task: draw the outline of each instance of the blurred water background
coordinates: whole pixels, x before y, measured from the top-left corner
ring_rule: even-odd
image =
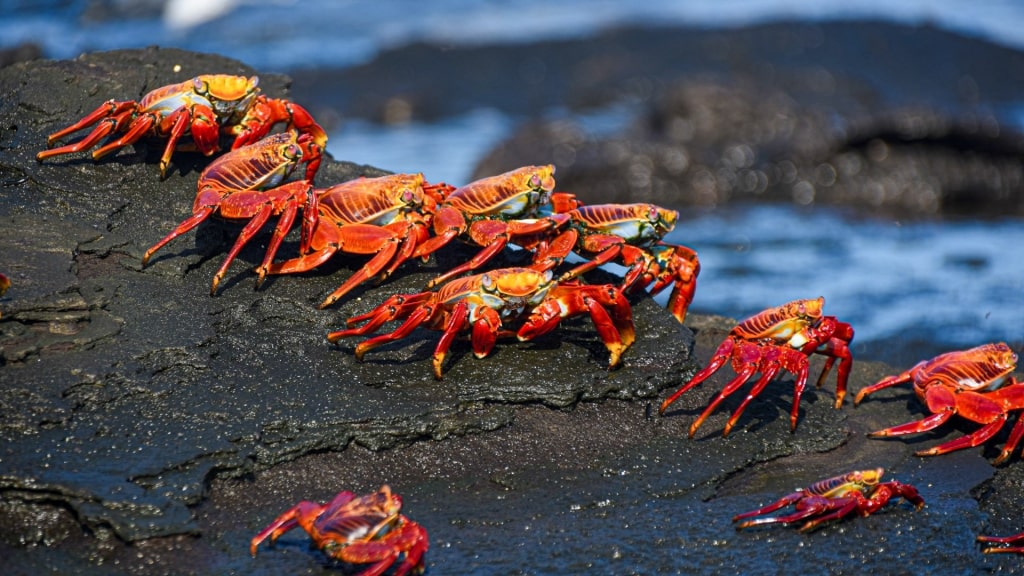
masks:
[[[559,38],[585,38],[617,25],[671,25],[737,27],[782,20],[880,19],[911,25],[928,25],[1024,50],[1024,3],[1008,0],[966,4],[956,0],[846,0],[840,3],[805,0],[721,0],[614,2],[515,0],[498,2],[466,0],[414,2],[303,0],[139,0],[0,0],[0,49],[31,43],[47,58],[72,58],[83,52],[155,45],[224,54],[268,73],[364,65],[385,51],[422,41],[451,46],[528,43]],[[1019,351],[1024,343],[1024,272],[1019,251],[1024,244],[1024,223],[1015,218],[933,217],[907,220],[833,208],[767,204],[719,206],[712,210],[682,209],[682,221],[669,241],[686,244],[699,251],[704,265],[692,310],[741,318],[793,298],[827,296],[827,312],[852,323],[857,331],[856,353],[905,365],[947,349],[1005,339]],[[370,118],[344,118],[330,138],[329,151],[335,157],[397,171],[422,171],[433,181],[465,182],[481,157],[525,120],[510,113],[483,106],[456,114],[388,126]],[[614,131],[628,121],[628,112],[613,106],[575,118],[591,133]],[[1024,125],[1024,97],[1015,108]],[[565,110],[533,111],[533,115],[564,114]]]

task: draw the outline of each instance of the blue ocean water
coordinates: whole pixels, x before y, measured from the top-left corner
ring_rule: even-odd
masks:
[[[607,28],[629,24],[678,24],[716,26],[739,26],[775,20],[810,20],[851,18],[879,18],[912,25],[929,24],[1016,47],[1024,47],[1024,4],[1013,0],[990,0],[971,3],[969,10],[959,0],[853,0],[816,2],[812,0],[651,0],[630,3],[611,0],[573,0],[552,3],[545,0],[443,0],[428,2],[383,2],[376,0],[3,0],[0,4],[0,48],[27,42],[40,43],[49,58],[70,58],[87,51],[162,45],[223,54],[240,60],[260,70],[282,72],[305,67],[342,67],[367,61],[382,50],[418,41],[463,45],[502,42],[528,42],[542,39],[583,37]]]
[[[803,0],[652,0],[636,3],[576,0],[554,3],[545,0],[404,2],[305,0],[154,0],[135,2],[107,0],[0,1],[0,48],[34,41],[48,58],[70,58],[87,51],[157,45],[220,53],[273,73],[317,67],[339,68],[367,62],[381,51],[421,40],[454,45],[530,42],[542,39],[584,37],[613,26],[643,23],[730,26],[798,19],[880,18],[907,24],[929,24],[1024,50],[1024,2],[1005,0],[972,3],[969,10],[958,0],[846,0],[840,3]],[[794,298],[827,296],[826,311],[855,325],[859,350],[877,358],[910,362],[892,342],[928,342],[936,349],[960,348],[1001,339],[1020,349],[1024,343],[1024,272],[1016,248],[1024,244],[1024,223],[1017,220],[891,221],[817,207],[763,206],[721,208],[710,213],[684,213],[672,240],[698,249],[704,265],[693,310],[741,318]],[[433,181],[464,182],[478,159],[515,128],[518,120],[493,109],[480,108],[434,122],[387,126],[364,120],[348,120],[328,145],[333,157],[400,171],[424,171]],[[626,111],[613,108],[579,120],[591,131],[615,130],[628,119]]]

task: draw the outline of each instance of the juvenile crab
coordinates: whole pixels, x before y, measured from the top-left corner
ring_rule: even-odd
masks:
[[[428,288],[437,286],[463,273],[477,269],[503,250],[510,243],[517,243],[549,233],[567,224],[570,218],[564,214],[537,218],[540,207],[549,202],[550,194],[554,187],[554,165],[527,166],[498,175],[481,179],[457,188],[446,194],[438,206],[433,221],[435,235],[419,245],[413,256],[425,258],[458,237],[482,249],[471,259],[428,282]]]
[[[404,338],[420,325],[444,332],[434,351],[432,364],[435,377],[441,380],[443,361],[454,339],[463,331],[470,331],[473,351],[478,358],[483,358],[492,351],[498,337],[512,335],[504,324],[526,318],[516,335],[520,341],[530,340],[553,329],[564,318],[588,312],[610,354],[609,369],[618,366],[622,353],[636,340],[630,304],[615,285],[560,285],[552,279],[552,273],[525,268],[506,268],[453,280],[436,291],[393,296],[371,311],[347,320],[349,328],[328,334],[327,339],[333,343],[343,338],[371,333],[390,320],[405,320],[395,331],[365,340],[355,347],[355,357],[361,361],[366,352],[386,343]]]
[[[424,569],[424,557],[429,545],[427,531],[421,526],[401,514],[402,500],[398,494],[393,494],[389,486],[384,485],[377,492],[362,496],[346,491],[341,492],[325,505],[304,501],[283,513],[250,541],[250,554],[255,557],[259,545],[269,537],[272,545],[284,533],[298,526],[308,533],[316,547],[331,558],[353,565],[371,565],[359,573],[365,576],[380,575],[395,566],[393,574],[399,576],[410,572],[421,573]]]
[[[855,398],[855,406],[867,396],[884,388],[909,382],[913,384],[914,391],[932,414],[924,419],[873,432],[870,437],[887,437],[919,433],[934,429],[946,422],[955,414],[983,426],[974,432],[932,448],[916,452],[918,456],[937,455],[982,444],[994,436],[1007,422],[1010,412],[1024,409],[1024,383],[1017,382],[1012,376],[1017,364],[1017,355],[1004,343],[990,343],[966,350],[949,352],[919,363],[909,370],[897,375],[891,376],[861,390]],[[1024,434],[1024,418],[1018,418],[1006,444],[994,463],[999,464],[1011,455]]]
[[[753,511],[737,515],[733,518],[733,522],[770,513],[793,504],[796,511],[783,516],[758,518],[744,521],[737,525],[738,530],[760,525],[778,523],[787,525],[799,522],[805,522],[798,530],[805,532],[812,530],[823,522],[842,518],[851,514],[855,514],[866,517],[883,507],[893,498],[903,498],[919,509],[925,504],[915,487],[897,481],[879,482],[884,472],[883,467],[871,470],[855,471],[820,481],[786,496],[773,503]]]
[[[215,294],[219,283],[233,260],[249,240],[255,236],[272,215],[281,215],[268,246],[262,268],[268,267],[281,243],[289,231],[299,210],[310,202],[313,187],[309,179],[282,183],[300,163],[304,163],[315,171],[321,160],[322,152],[311,136],[290,131],[269,136],[254,144],[234,150],[214,160],[200,175],[192,216],[183,221],[170,233],[146,251],[141,262],[145,266],[153,254],[175,238],[193,229],[215,213],[226,219],[250,219],[212,280],[211,295]]]
[[[451,188],[444,184],[428,184],[422,174],[395,174],[374,178],[359,178],[314,192],[312,204],[306,208],[300,257],[259,268],[258,286],[267,274],[286,274],[306,272],[324,263],[338,252],[373,255],[371,259],[322,302],[321,309],[331,305],[361,283],[373,278],[384,279],[411,257],[418,246],[428,238],[431,218],[439,197]]]
[[[1001,546],[992,546],[984,548],[982,552],[986,554],[999,553],[1011,553],[1024,554],[1024,533],[1020,533],[1015,535],[1002,537],[990,536],[978,536],[977,541],[989,544],[998,544]]]
[[[687,310],[693,299],[700,265],[696,252],[687,247],[664,243],[660,240],[673,229],[678,218],[678,212],[647,203],[584,205],[572,194],[558,193],[552,195],[550,208],[556,214],[567,214],[571,219],[567,230],[539,249],[536,259],[540,261],[554,261],[549,266],[559,265],[572,250],[590,258],[559,277],[561,281],[574,279],[604,264],[618,260],[628,268],[624,276],[622,286],[624,291],[649,288],[653,295],[673,285],[667,308],[680,323],[684,322]]]
[[[71,133],[96,125],[87,136],[75,143],[42,151],[37,154],[37,160],[88,150],[109,136],[118,134],[122,136],[95,149],[92,153],[94,159],[131,144],[148,135],[169,138],[160,162],[160,175],[164,179],[172,155],[180,139],[187,134],[191,134],[194,148],[208,157],[219,150],[219,140],[222,132],[235,137],[232,149],[254,143],[268,134],[275,124],[286,122],[287,129],[309,134],[322,150],[326,145],[327,135],[304,107],[286,100],[269,98],[259,92],[257,76],[249,77],[216,74],[197,76],[190,80],[154,89],[138,101],[124,101],[108,100],[76,123],[48,136],[48,146]],[[313,180],[311,172],[306,178]]]
[[[743,321],[733,328],[713,355],[707,366],[661,404],[658,414],[663,414],[668,407],[684,393],[707,379],[730,360],[736,375],[709,404],[689,429],[689,437],[693,437],[696,430],[723,400],[759,372],[760,376],[726,424],[723,433],[726,437],[746,407],[782,369],[795,375],[792,412],[790,418],[791,430],[795,430],[798,418],[800,401],[809,373],[809,356],[815,352],[828,357],[817,382],[819,388],[838,358],[835,408],[840,408],[845,397],[848,378],[853,360],[849,345],[854,336],[853,327],[830,316],[822,316],[824,297],[815,299],[797,300],[761,312]]]

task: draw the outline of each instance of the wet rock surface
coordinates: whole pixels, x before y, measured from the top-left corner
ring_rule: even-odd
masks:
[[[297,532],[249,558],[248,538],[300,499],[326,500],[342,489],[366,492],[386,482],[405,497],[406,513],[430,531],[429,569],[435,573],[687,572],[735,569],[745,572],[876,570],[882,572],[1019,570],[1019,557],[984,557],[972,541],[977,534],[1019,532],[1023,473],[1019,456],[1003,467],[991,467],[997,444],[929,460],[911,453],[974,429],[963,423],[904,442],[868,440],[863,433],[924,416],[922,406],[905,390],[886,391],[858,408],[832,409],[834,383],[804,395],[798,429],[790,434],[791,381],[774,383],[749,407],[728,439],[719,432],[740,398],[729,399],[690,441],[686,428],[725,380],[723,374],[686,395],[659,419],[657,404],[704,363],[733,322],[727,319],[695,316],[683,328],[648,298],[633,302],[639,337],[618,371],[606,371],[606,352],[586,318],[566,322],[555,335],[530,343],[502,343],[492,357],[477,361],[462,342],[450,354],[443,382],[432,378],[428,361],[437,335],[423,330],[356,363],[349,344],[328,346],[323,335],[392,294],[417,291],[438,270],[467,256],[452,250],[426,266],[407,266],[384,285],[361,290],[331,310],[315,308],[362,260],[339,257],[315,273],[273,279],[258,291],[250,268],[260,261],[269,231],[243,250],[215,297],[209,296],[209,281],[242,227],[216,220],[168,245],[143,269],[140,255],[189,213],[204,158],[178,152],[167,181],[157,175],[161,143],[143,143],[97,163],[81,154],[37,163],[34,159],[47,134],[79,118],[109,97],[139,97],[150,89],[206,72],[254,74],[240,63],[209,55],[154,49],[88,55],[74,61],[21,63],[0,70],[0,177],[2,181],[0,261],[14,285],[0,303],[0,552],[15,573],[319,573],[336,569]],[[929,505],[917,512],[904,505],[805,535],[783,528],[736,533],[729,519],[803,485],[850,469],[879,466],[919,488]],[[321,186],[380,170],[327,159],[317,178]],[[860,359],[850,379],[853,392],[896,369]],[[261,73],[261,87],[273,96],[289,95],[288,78]],[[290,237],[280,254],[296,251],[297,239]]]

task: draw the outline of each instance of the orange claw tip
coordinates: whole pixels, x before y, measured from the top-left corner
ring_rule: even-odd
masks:
[[[8,277],[1,273],[0,274],[0,297],[9,289],[11,285],[11,281]]]

